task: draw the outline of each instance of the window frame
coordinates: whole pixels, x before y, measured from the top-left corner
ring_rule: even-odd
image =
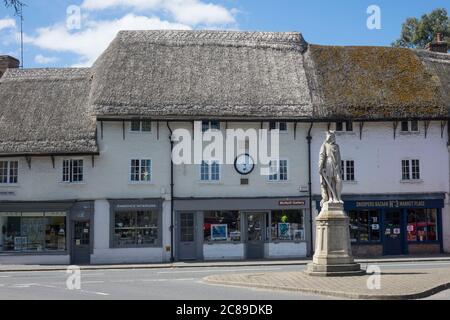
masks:
[[[202,160],[201,164],[199,166],[199,181],[202,183],[218,183],[221,181],[222,175],[222,170],[221,166],[220,161],[215,159],[210,159],[212,160]],[[217,181],[212,179],[213,171],[213,164],[217,165],[218,169],[218,177]],[[207,171],[208,179],[204,180],[203,177],[204,176],[203,172],[204,164],[207,164],[208,172]]]
[[[0,181],[0,187],[3,186],[17,186],[19,183],[19,167],[20,169],[19,160],[17,159],[10,160],[6,159],[5,160],[1,159],[0,162],[6,163],[6,178],[7,182],[4,182]],[[12,169],[11,166],[12,162],[16,164],[16,168]],[[11,175],[12,171],[10,170],[15,170],[16,175]],[[15,177],[15,182],[11,182],[11,178]]]
[[[129,128],[129,132],[133,134],[151,134],[153,130],[153,122],[150,120],[131,120],[130,123]],[[133,130],[133,123],[136,123],[139,122],[139,130]],[[144,124],[145,123],[149,123],[150,125],[150,130],[143,130]]]
[[[137,185],[142,184],[144,185],[153,184],[153,162],[152,158],[148,157],[147,158],[143,157],[132,157],[128,162],[128,183],[131,184]],[[149,161],[150,163],[149,173],[150,179],[147,181],[141,179],[142,177],[142,162],[145,161]],[[132,170],[133,166],[132,165],[133,161],[139,161],[139,170],[138,174],[139,180],[137,181],[132,180],[132,174],[133,176]]]
[[[356,161],[353,159],[342,159],[341,162],[341,178],[343,182],[355,183],[357,182],[356,177],[356,164],[355,166]],[[352,162],[353,164],[353,179],[347,179],[348,175],[348,162]]]
[[[405,134],[412,133],[410,134],[416,133],[420,133],[420,125],[419,120],[409,120],[405,121],[401,121],[400,124],[400,131],[401,133]],[[412,130],[413,125],[413,122],[417,124],[417,130]],[[408,125],[407,126],[407,130],[404,130],[404,124]]]
[[[421,160],[417,158],[407,158],[401,160],[401,181],[404,182],[418,182],[422,181],[421,164]],[[407,174],[408,178],[405,178],[405,163],[407,164],[408,170]],[[414,168],[418,169],[415,173]],[[417,161],[417,165],[413,164]],[[415,179],[414,176],[417,175]]]
[[[283,133],[284,134],[288,133],[289,129],[288,122],[284,121],[270,121],[269,124],[269,131],[275,130],[279,130],[279,133]],[[285,130],[281,130],[281,123],[284,123],[285,125]],[[272,126],[275,125],[274,127]]]
[[[334,123],[335,127],[335,132],[338,133],[353,133],[354,131],[354,122],[352,121],[338,121]],[[342,130],[338,130],[338,124],[341,124],[342,126]],[[350,131],[349,129],[350,126]]]
[[[215,132],[221,130],[221,122],[218,120],[206,120],[202,121],[201,129],[202,133],[205,133],[209,131]],[[218,126],[213,126],[213,124],[217,125]],[[205,128],[206,127],[208,128]]]
[[[66,184],[85,184],[86,182],[85,158],[64,158],[61,163],[62,175],[61,183]],[[82,179],[79,181],[74,181],[73,176],[74,178],[74,174],[73,167],[74,169],[73,162],[75,161],[82,161],[82,171],[81,176],[82,174]],[[67,160],[69,163],[69,169],[68,176],[69,174],[69,179],[67,182],[64,177],[65,176],[64,169],[64,165]]]
[[[290,181],[290,172],[289,159],[287,158],[280,158],[278,159],[269,161],[269,175],[267,175],[267,182],[272,183],[285,183]],[[286,179],[280,179],[281,174],[280,173],[280,162],[282,161],[286,161]],[[272,168],[272,162],[275,161],[277,162],[278,169],[279,169],[276,174],[277,177],[276,179],[271,179],[275,174],[270,174],[271,166]]]

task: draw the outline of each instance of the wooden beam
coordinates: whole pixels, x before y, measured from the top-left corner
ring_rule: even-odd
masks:
[[[100,122],[101,132],[101,140],[103,140],[103,135],[104,125],[103,121]]]
[[[95,157],[93,154],[91,157],[92,168],[95,168]]]
[[[122,125],[123,135],[123,140],[125,140],[125,121],[122,121]]]
[[[55,156],[52,155],[51,158],[53,169],[55,169]]]
[[[295,122],[294,125],[294,140],[296,140],[297,132],[297,126],[298,122]]]
[[[394,121],[393,124],[393,128],[394,132],[393,137],[394,135],[394,141],[396,138],[396,134],[398,125],[398,121]]]
[[[445,137],[444,136],[444,134],[446,123],[445,121],[441,121],[441,138]]]
[[[364,125],[364,122],[360,121],[362,122],[359,122],[359,132],[360,140],[362,140],[362,133]]]
[[[424,134],[426,140],[427,136],[427,135],[430,124],[430,121],[424,121]]]
[[[31,158],[32,160],[31,156],[25,156],[26,161],[28,165],[29,169],[31,169]]]

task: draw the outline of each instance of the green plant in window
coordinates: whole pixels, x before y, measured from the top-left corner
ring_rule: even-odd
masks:
[[[281,218],[281,222],[283,223],[287,223],[288,221],[288,217],[285,213]]]

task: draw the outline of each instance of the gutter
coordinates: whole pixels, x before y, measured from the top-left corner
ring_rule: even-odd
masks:
[[[170,142],[170,146],[171,152],[170,150],[171,164],[171,180],[170,185],[171,193],[170,191],[171,197],[171,221],[170,228],[171,240],[171,244],[170,248],[171,252],[170,262],[172,263],[175,261],[174,254],[174,165],[172,155],[173,150],[174,146],[174,143],[172,139],[173,130],[171,128],[168,121],[167,123],[166,121],[167,127],[170,133],[169,138]]]
[[[311,133],[314,123],[311,122],[308,132],[308,134],[306,138],[308,142],[308,179],[309,201],[309,208],[310,214],[309,218],[310,230],[310,256],[312,257],[314,253],[313,246],[313,228],[312,201],[312,163],[311,146],[312,138]]]

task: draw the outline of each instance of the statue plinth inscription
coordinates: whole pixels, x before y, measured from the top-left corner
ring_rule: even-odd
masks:
[[[322,146],[320,151],[319,166],[322,199],[321,204],[322,208],[320,213],[316,220],[316,245],[315,252],[312,263],[307,266],[306,273],[313,276],[342,276],[361,275],[366,273],[361,269],[359,264],[355,263],[351,253],[350,235],[349,228],[349,219],[344,210],[344,206],[341,197],[342,190],[341,169],[341,159],[339,146],[336,143],[334,132],[328,131],[326,140]]]

